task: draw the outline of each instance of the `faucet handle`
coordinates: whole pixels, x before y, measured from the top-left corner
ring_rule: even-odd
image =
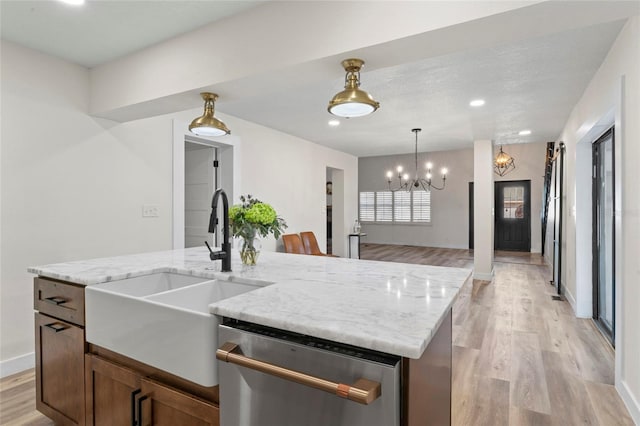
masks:
[[[204,242],[209,251],[212,256],[214,252],[212,250],[208,242],[205,239],[205,242]]]

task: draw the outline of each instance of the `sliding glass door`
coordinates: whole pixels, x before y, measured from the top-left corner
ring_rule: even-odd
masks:
[[[612,344],[614,344],[615,318],[615,309],[614,302],[615,292],[614,267],[615,263],[614,202],[614,136],[612,128],[593,144],[593,317],[599,327]]]

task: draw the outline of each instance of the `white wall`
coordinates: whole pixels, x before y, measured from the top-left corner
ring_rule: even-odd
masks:
[[[424,167],[425,161],[433,161],[435,171],[446,166],[449,170],[445,191],[432,191],[432,223],[428,225],[407,225],[363,224],[363,231],[368,234],[365,241],[374,243],[397,244],[452,248],[468,248],[469,216],[468,191],[468,183],[473,181],[473,149],[451,151],[440,151],[428,153],[419,153],[419,167]],[[516,169],[504,177],[494,176],[494,180],[531,180],[531,252],[541,252],[540,212],[542,204],[542,192],[546,142],[525,144],[505,145],[504,150],[515,158]],[[387,170],[394,170],[400,164],[412,171],[414,162],[412,154],[391,156],[363,157],[359,158],[359,191],[370,191],[385,190],[387,186],[385,174]],[[435,178],[434,183],[439,182],[439,178]]]
[[[615,211],[616,231],[616,387],[627,404],[635,421],[640,423],[640,365],[637,360],[640,349],[640,335],[636,325],[640,323],[640,311],[637,307],[640,296],[640,269],[638,261],[640,254],[640,181],[638,170],[638,160],[640,156],[640,64],[640,19],[636,16],[628,21],[603,63],[572,112],[559,138],[567,144],[566,167],[566,227],[564,252],[566,290],[576,296],[578,287],[590,283],[577,283],[576,272],[580,260],[576,254],[577,240],[575,219],[582,214],[589,214],[576,207],[577,193],[591,190],[590,186],[585,187],[580,179],[576,180],[576,160],[577,144],[613,110],[615,115],[616,201]]]
[[[288,226],[285,233],[297,233],[303,231],[313,231],[316,235],[320,247],[326,247],[326,167],[344,170],[344,222],[343,226],[344,238],[339,239],[335,227],[333,238],[334,253],[341,256],[346,253],[347,242],[346,237],[350,231],[349,227],[356,218],[358,209],[357,198],[358,159],[354,156],[330,149],[296,137],[243,120],[219,113],[220,117],[231,130],[233,134],[242,137],[240,149],[240,167],[241,175],[240,194],[250,194],[272,205],[287,222]],[[276,242],[270,237],[262,241],[263,250],[276,250]],[[338,195],[334,193],[333,198],[334,205]]]
[[[171,125],[155,119],[110,127],[110,123],[93,119],[86,114],[88,99],[88,70],[2,41],[2,165],[2,209],[1,334],[0,356],[3,361],[34,351],[32,277],[25,269],[31,265],[168,248],[170,243],[170,224],[169,220],[171,169],[163,165],[163,161],[170,153],[170,145],[156,143],[167,132],[171,132]],[[159,205],[160,218],[141,218],[142,203]],[[38,117],[36,128],[34,117]]]
[[[372,243],[403,244],[421,246],[455,248],[468,248],[468,224],[469,218],[468,185],[473,179],[473,149],[452,151],[441,151],[418,154],[418,170],[424,169],[426,161],[430,161],[434,164],[433,175],[433,184],[441,185],[439,170],[443,167],[447,167],[449,171],[446,183],[446,187],[443,191],[431,190],[431,224],[410,224],[406,225],[392,224],[363,223],[361,231],[368,234],[363,241]],[[395,172],[397,165],[402,165],[407,173],[413,176],[414,164],[414,154],[403,155],[364,157],[359,158],[359,191],[378,191],[387,189],[386,173],[389,169]],[[392,185],[397,185],[397,177],[393,177]],[[407,137],[407,144],[411,143]]]
[[[2,150],[1,177],[2,213],[0,296],[0,360],[4,375],[17,365],[28,366],[33,363],[33,325],[32,276],[25,271],[28,266],[89,258],[167,249],[171,249],[172,167],[173,119],[187,121],[200,114],[202,108],[122,124],[96,119],[88,115],[88,70],[13,44],[2,40],[1,76],[2,92]],[[235,134],[241,138],[241,193],[250,193],[273,205],[289,224],[289,231],[313,230],[323,245],[325,237],[325,182],[327,166],[345,170],[345,210],[348,217],[356,217],[357,158],[255,124],[219,114]],[[160,215],[156,218],[142,218],[142,204],[158,204]],[[41,117],[42,130],[31,130],[34,116]],[[271,239],[263,243],[263,249],[275,250],[275,241]]]

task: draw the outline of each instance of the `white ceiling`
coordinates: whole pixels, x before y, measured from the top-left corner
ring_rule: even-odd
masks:
[[[558,137],[572,109],[603,60],[625,21],[616,21],[508,43],[494,43],[489,47],[459,51],[439,56],[424,55],[425,59],[384,67],[365,65],[361,74],[361,87],[371,93],[381,104],[381,109],[369,116],[350,120],[341,119],[341,125],[334,128],[326,123],[333,117],[325,110],[329,99],[342,88],[344,75],[337,59],[333,73],[320,73],[321,79],[289,78],[297,72],[295,68],[279,70],[281,79],[274,86],[266,82],[274,76],[257,76],[243,83],[244,91],[236,90],[216,104],[217,111],[235,116],[358,156],[388,155],[412,152],[414,140],[410,128],[421,127],[419,151],[458,149],[472,147],[473,140],[491,139],[500,144],[553,141]],[[53,1],[9,1],[1,0],[2,38],[91,67],[255,6],[261,3],[257,1],[88,1],[82,8],[75,8]],[[387,54],[383,45],[371,47],[364,59]],[[486,99],[486,105],[481,108],[470,108],[469,101],[476,98]],[[417,44],[416,51],[405,57],[422,58]],[[461,34],[473,38],[473,31],[462,28]],[[531,136],[519,136],[518,131],[531,129]],[[262,90],[245,90],[253,86]],[[424,46],[426,52],[433,46]]]
[[[419,151],[462,149],[470,147],[473,140],[490,139],[500,144],[553,141],[557,138],[572,109],[603,60],[624,22],[618,21],[509,44],[456,53],[371,71],[361,70],[361,88],[369,92],[381,105],[380,109],[369,116],[351,119],[342,119],[339,127],[329,127],[328,120],[335,118],[326,111],[328,100],[344,86],[343,78],[289,89],[261,97],[219,102],[218,110],[358,156],[369,156],[408,153],[414,150],[414,134],[409,130],[418,126],[423,129],[419,137]],[[475,98],[486,99],[486,106],[479,108],[471,108],[468,103]],[[519,136],[518,132],[525,129],[532,130],[531,136]]]
[[[0,33],[2,38],[67,60],[90,68],[179,35],[215,21],[241,12],[260,4],[264,1],[238,1],[140,0],[134,1],[112,0],[87,0],[82,6],[73,6],[54,0],[38,1],[16,0],[0,0]]]

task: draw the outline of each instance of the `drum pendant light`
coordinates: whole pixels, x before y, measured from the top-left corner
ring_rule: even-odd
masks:
[[[223,122],[214,117],[214,104],[218,97],[218,95],[210,92],[204,92],[200,95],[205,102],[204,107],[204,114],[201,116],[193,120],[189,126],[189,130],[193,133],[200,136],[222,136],[230,134],[230,131]]]
[[[364,60],[352,58],[342,61],[342,65],[346,71],[345,82],[345,89],[334,96],[328,106],[328,111],[332,114],[341,117],[347,118],[365,116],[377,110],[380,105],[369,93],[359,88],[360,84],[360,70],[364,64]]]

